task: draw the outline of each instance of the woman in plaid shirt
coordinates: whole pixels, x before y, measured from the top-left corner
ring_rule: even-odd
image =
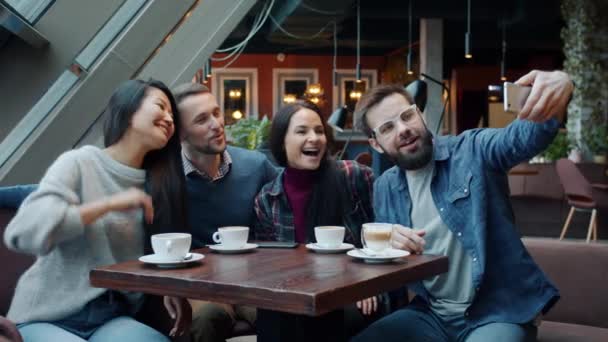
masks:
[[[374,221],[372,202],[373,173],[371,169],[354,161],[335,161],[328,154],[328,129],[317,106],[307,101],[299,101],[281,108],[274,116],[270,136],[270,145],[271,151],[278,164],[284,168],[274,180],[264,186],[256,197],[254,206],[257,218],[254,234],[256,240],[273,241],[286,241],[302,243],[314,242],[314,227],[331,225],[346,226],[345,241],[360,246],[360,234],[361,224]],[[347,334],[353,334],[366,323],[361,314],[368,316],[378,312],[379,298],[373,297],[358,302],[345,310]]]

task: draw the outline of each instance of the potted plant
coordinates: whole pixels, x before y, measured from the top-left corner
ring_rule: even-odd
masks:
[[[605,17],[608,10],[608,2],[604,0],[561,0],[561,9],[564,25],[561,32],[563,42],[564,62],[563,68],[570,76],[576,85],[575,89],[568,107],[567,129],[571,139],[579,142],[586,157],[593,155],[605,156],[605,137],[602,142],[596,139],[597,134],[591,132],[597,127],[601,126],[604,131],[607,123],[605,110],[606,106],[606,95],[608,91],[608,63],[606,63],[606,43],[605,38],[608,31],[608,22]],[[600,161],[606,157],[597,157]]]
[[[606,164],[606,156],[608,152],[608,127],[605,125],[601,125],[592,127],[589,131],[584,137],[589,150],[593,157],[593,161],[597,163]]]
[[[271,121],[265,115],[262,119],[250,118],[239,119],[236,123],[225,127],[228,141],[232,145],[251,150],[258,150],[270,157],[270,152],[268,148],[268,141],[270,133]]]
[[[562,158],[566,158],[568,155],[570,145],[566,134],[564,131],[560,131],[555,137],[553,141],[540,155],[542,159],[549,162],[556,161]]]

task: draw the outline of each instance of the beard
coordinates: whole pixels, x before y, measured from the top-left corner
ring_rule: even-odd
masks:
[[[183,142],[194,152],[199,154],[210,155],[214,155],[223,153],[226,149],[227,145],[224,135],[222,144],[213,143],[213,139],[209,139],[205,141],[202,141],[198,139],[191,139],[194,137],[187,137]]]
[[[227,146],[226,144],[221,145],[217,145],[208,144],[198,147],[196,147],[196,151],[199,153],[203,154],[207,154],[211,155],[216,154],[220,154],[224,152]]]
[[[402,169],[407,170],[417,170],[422,168],[428,164],[431,160],[433,155],[433,146],[432,133],[426,129],[425,133],[420,136],[421,145],[418,150],[413,153],[404,154],[399,152],[396,153],[396,155],[389,155],[389,158],[397,165]]]

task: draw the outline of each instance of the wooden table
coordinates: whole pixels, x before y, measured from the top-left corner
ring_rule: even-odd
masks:
[[[205,254],[205,258],[194,266],[181,269],[161,269],[135,261],[96,268],[90,272],[90,281],[93,286],[119,290],[135,291],[152,294],[177,296],[226,303],[258,307],[258,341],[312,339],[339,340],[341,329],[335,329],[341,317],[341,308],[358,300],[401,287],[405,284],[427,278],[448,271],[448,257],[424,255],[409,256],[399,261],[387,264],[367,264],[343,254],[320,254],[309,252],[303,245],[295,249],[258,249],[250,253],[233,255],[212,253],[206,248],[195,251]],[[297,329],[287,324],[280,324],[275,320],[287,317],[303,317],[311,324],[321,324],[326,326],[318,329]],[[319,330],[328,328],[335,330],[336,336],[324,332],[318,337]]]

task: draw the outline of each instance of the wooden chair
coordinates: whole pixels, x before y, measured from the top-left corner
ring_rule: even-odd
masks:
[[[571,221],[573,215],[575,211],[589,212],[591,213],[586,240],[587,244],[590,240],[593,234],[593,241],[597,241],[597,204],[593,197],[593,188],[604,189],[608,187],[603,184],[590,184],[574,163],[568,159],[564,158],[556,161],[556,170],[565,193],[568,203],[571,207],[568,215],[560,235],[560,241],[564,238]]]

